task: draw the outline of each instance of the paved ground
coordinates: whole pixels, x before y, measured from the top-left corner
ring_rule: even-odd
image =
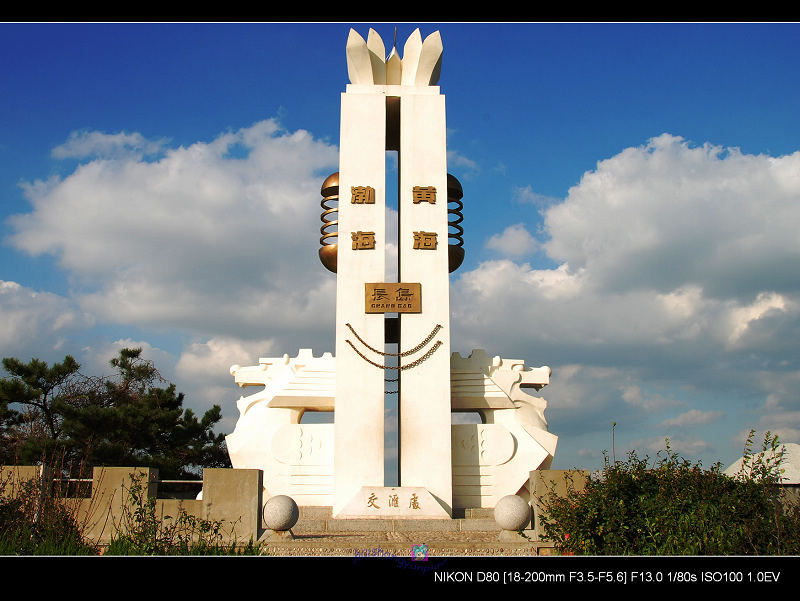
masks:
[[[332,520],[329,508],[304,508],[291,535],[268,532],[262,538],[266,553],[273,556],[325,556],[354,557],[358,555],[379,554],[400,557],[410,557],[414,545],[427,544],[429,556],[532,556],[552,554],[551,548],[533,540],[530,530],[525,537],[515,533],[502,533],[489,513],[474,512],[466,517],[449,520]]]
[[[292,541],[280,542],[266,541],[265,550],[267,554],[274,556],[337,556],[354,557],[358,555],[381,554],[388,554],[399,557],[411,557],[412,546],[424,543],[428,546],[428,555],[432,557],[439,556],[534,556],[542,554],[549,554],[550,548],[540,548],[536,543],[515,543],[499,541],[497,533],[490,535],[482,533],[444,533],[418,532],[406,534],[392,532],[382,533],[369,532],[340,535],[297,535]]]

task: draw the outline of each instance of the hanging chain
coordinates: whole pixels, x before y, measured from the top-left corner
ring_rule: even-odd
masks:
[[[412,362],[406,365],[390,366],[378,364],[367,357],[358,350],[350,340],[345,340],[361,358],[372,365],[383,370],[404,370],[414,368],[430,357],[443,343],[441,341],[437,341],[424,355]]]
[[[428,336],[418,345],[413,349],[400,353],[388,353],[380,351],[374,348],[361,338],[351,325],[349,322],[345,324],[362,344],[372,351],[383,356],[404,357],[412,354],[422,349],[436,334],[443,326],[437,324]]]
[[[417,352],[426,346],[443,326],[438,323],[428,336],[418,345],[412,349],[401,353],[386,353],[374,348],[361,338],[349,322],[345,324],[362,344],[374,353],[387,357],[404,357]],[[362,359],[374,366],[380,369],[387,370],[403,370],[410,369],[417,366],[430,357],[443,343],[438,341],[422,356],[409,364],[393,366],[383,365],[373,361],[360,352],[350,340],[345,340]],[[398,382],[400,377],[391,379],[385,378],[384,382]],[[399,391],[393,391],[385,390],[385,393],[392,394]]]

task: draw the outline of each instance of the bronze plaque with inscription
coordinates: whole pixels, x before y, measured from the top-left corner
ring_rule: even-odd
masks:
[[[421,313],[421,283],[398,283],[365,283],[365,313]]]

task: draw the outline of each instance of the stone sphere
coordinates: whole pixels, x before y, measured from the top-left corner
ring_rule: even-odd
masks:
[[[503,530],[518,531],[522,529],[527,523],[530,517],[530,506],[524,499],[516,495],[507,495],[498,500],[494,509],[494,517],[496,522]]]
[[[279,495],[271,498],[264,504],[263,513],[264,522],[267,528],[276,531],[285,531],[290,529],[297,523],[299,516],[299,510],[297,505],[291,497],[283,495]]]

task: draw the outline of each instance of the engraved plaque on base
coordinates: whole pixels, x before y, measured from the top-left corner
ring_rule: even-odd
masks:
[[[450,519],[450,515],[425,487],[393,487],[365,486],[360,489],[340,512],[333,517],[338,519],[343,518],[372,519]]]
[[[365,283],[365,313],[421,313],[421,283],[403,283]]]

